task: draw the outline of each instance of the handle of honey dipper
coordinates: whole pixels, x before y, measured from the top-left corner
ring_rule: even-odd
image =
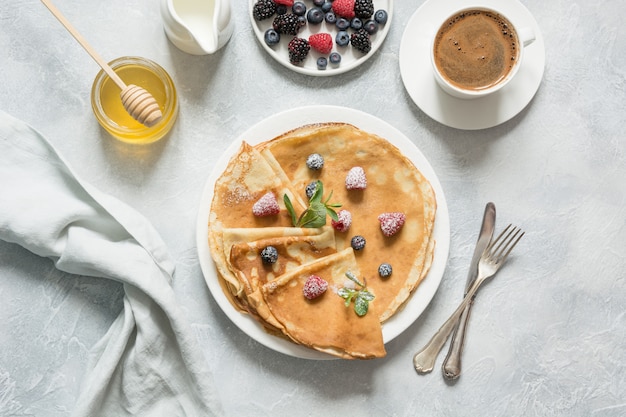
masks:
[[[127,88],[126,84],[121,79],[115,72],[88,43],[82,36],[54,5],[48,0],[41,0],[42,2],[57,19],[79,43],[109,76],[122,91]]]

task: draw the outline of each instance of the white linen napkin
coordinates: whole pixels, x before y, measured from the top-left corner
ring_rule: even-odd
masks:
[[[221,414],[206,361],[177,302],[171,283],[174,265],[162,240],[146,219],[127,205],[79,180],[46,139],[29,126],[0,111],[0,239],[18,244],[38,255],[50,258],[58,269],[69,273],[111,279],[124,283],[124,308],[107,333],[92,349],[92,359],[72,416],[181,416],[200,417]]]

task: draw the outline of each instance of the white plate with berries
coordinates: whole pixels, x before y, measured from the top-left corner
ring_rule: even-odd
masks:
[[[244,332],[258,342],[271,349],[291,356],[305,359],[326,360],[334,357],[296,344],[266,332],[261,324],[251,317],[236,310],[227,298],[220,284],[208,244],[208,218],[213,198],[215,182],[226,168],[230,159],[237,151],[244,140],[253,146],[276,137],[286,132],[307,124],[333,122],[347,123],[384,138],[399,149],[420,171],[430,182],[436,194],[437,208],[433,236],[436,242],[433,261],[428,274],[403,308],[383,324],[382,328],[384,344],[390,342],[408,328],[424,311],[434,296],[441,282],[449,254],[450,234],[449,214],[445,197],[440,183],[430,163],[412,141],[390,124],[370,114],[344,107],[326,105],[295,108],[266,118],[253,126],[232,142],[213,168],[212,172],[205,184],[199,207],[196,229],[196,241],[201,268],[208,287],[217,303],[231,321]]]
[[[389,30],[392,18],[393,0],[249,0],[249,14],[255,34],[263,48],[276,60],[286,67],[299,73],[315,76],[329,76],[346,72],[362,64],[376,52],[383,42]]]

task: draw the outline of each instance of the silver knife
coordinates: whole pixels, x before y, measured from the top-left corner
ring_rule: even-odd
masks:
[[[450,380],[456,379],[460,376],[461,368],[461,357],[464,343],[466,326],[468,322],[473,300],[467,306],[460,317],[457,326],[452,335],[452,339],[448,353],[442,365],[442,372],[445,379]],[[466,283],[464,297],[477,276],[480,257],[492,238],[495,226],[496,211],[495,206],[491,201],[486,205],[479,235],[471,262]]]

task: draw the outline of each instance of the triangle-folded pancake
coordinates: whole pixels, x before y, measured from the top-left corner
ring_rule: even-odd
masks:
[[[342,298],[335,292],[343,286],[347,280],[345,273],[349,271],[360,277],[359,269],[352,248],[348,248],[340,252],[325,257],[292,270],[261,286],[263,296],[271,313],[281,325],[283,333],[295,342],[332,355],[348,359],[366,359],[382,357],[386,354],[383,341],[381,324],[377,312],[377,298],[370,303],[369,313],[359,317],[353,309],[353,305],[346,307]],[[312,301],[305,298],[302,291],[303,286],[310,275],[316,275],[328,281],[330,287],[324,294]]]
[[[236,279],[228,268],[227,262],[229,254],[224,247],[229,243],[224,241],[223,229],[228,228],[246,228],[287,227],[292,226],[291,219],[283,203],[283,194],[289,195],[296,210],[301,211],[305,209],[305,204],[299,196],[295,194],[291,185],[280,180],[274,173],[272,168],[256,149],[243,141],[238,151],[230,160],[225,170],[217,180],[214,187],[214,193],[209,216],[209,248],[219,274],[225,281],[231,292],[241,292]],[[265,217],[258,217],[253,215],[252,210],[253,204],[268,192],[273,192],[276,197],[281,210],[279,214]]]
[[[319,232],[315,234],[289,235],[279,234],[281,228],[273,228],[278,233],[273,237],[267,237],[250,242],[245,236],[251,240],[260,235],[254,231],[268,230],[272,228],[260,229],[232,229],[225,231],[225,236],[238,242],[231,245],[229,263],[230,269],[238,280],[243,292],[237,295],[237,300],[242,308],[258,319],[272,326],[271,330],[282,327],[275,320],[269,311],[260,293],[260,287],[264,284],[287,272],[300,266],[337,252],[335,248],[335,240],[333,230],[330,226],[318,229],[285,228],[284,232],[290,231]],[[264,248],[271,245],[276,248],[278,253],[278,259],[276,263],[268,265],[262,262],[261,253]],[[244,233],[247,230],[253,233]]]
[[[350,239],[357,234],[365,237],[367,243],[364,249],[356,252],[356,258],[363,276],[367,278],[370,288],[376,291],[381,323],[391,317],[406,301],[426,275],[432,259],[435,242],[431,240],[436,208],[436,202],[434,192],[429,182],[400,150],[384,139],[345,123],[327,123],[303,126],[257,146],[258,150],[267,160],[277,177],[289,182],[303,195],[306,185],[315,180],[321,180],[324,186],[324,199],[333,191],[331,202],[343,204],[341,208],[350,211],[352,216],[352,226],[346,233],[336,232],[337,250],[350,247]],[[387,212],[403,212],[406,216],[406,221],[399,233],[391,237],[385,237],[381,231],[378,215]],[[365,190],[348,190],[345,185],[346,173],[355,166],[361,166],[366,172],[367,186]],[[314,153],[322,155],[324,159],[324,167],[317,171],[309,169],[305,163],[307,156]],[[391,277],[381,278],[378,273],[378,266],[384,262],[391,264],[394,272]]]

